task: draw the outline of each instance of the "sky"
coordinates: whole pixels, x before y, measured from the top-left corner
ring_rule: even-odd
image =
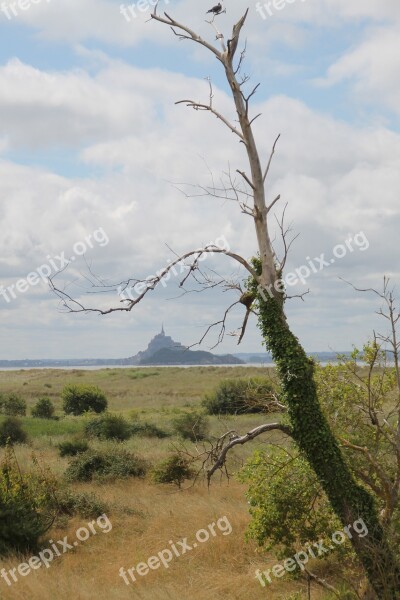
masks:
[[[237,300],[237,292],[215,288],[199,293],[188,281],[183,291],[175,274],[128,313],[71,313],[64,310],[46,279],[62,269],[53,281],[86,307],[104,309],[123,305],[114,285],[126,279],[143,279],[158,272],[177,256],[210,243],[219,243],[249,259],[257,251],[253,221],[235,202],[198,194],[199,189],[247,167],[243,147],[223,123],[205,111],[196,111],[176,102],[185,98],[207,103],[211,80],[216,108],[234,122],[234,108],[220,63],[205,48],[174,36],[170,28],[149,19],[153,6],[145,0],[136,3],[102,0],[6,0],[0,2],[0,306],[1,359],[48,358],[115,358],[135,355],[164,326],[167,334],[187,346],[199,342],[208,325],[220,320],[228,306]],[[248,90],[260,83],[251,105],[255,134],[262,160],[267,161],[274,140],[280,135],[266,187],[269,200],[282,195],[269,219],[277,254],[282,250],[278,224],[286,204],[285,220],[295,237],[286,266],[289,295],[305,297],[287,300],[289,323],[307,351],[344,351],[368,341],[374,329],[385,331],[386,324],[375,315],[380,306],[373,294],[357,292],[346,281],[359,288],[380,288],[386,274],[400,295],[400,5],[398,0],[273,0],[269,2],[225,1],[226,11],[214,21],[227,40],[236,21],[250,8],[241,41],[247,45],[243,74],[249,75]],[[195,30],[210,43],[219,45],[204,13],[213,5],[203,0],[161,0],[158,7]],[[235,336],[243,317],[243,306],[237,306],[228,318],[224,340],[213,352],[262,352],[262,341],[254,316],[239,347]],[[246,276],[229,257],[215,254],[201,263],[207,271],[239,282]],[[214,327],[199,348],[207,350],[216,344],[218,332]]]

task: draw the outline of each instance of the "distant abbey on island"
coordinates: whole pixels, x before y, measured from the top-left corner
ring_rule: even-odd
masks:
[[[136,354],[128,359],[129,364],[140,365],[196,365],[229,364],[245,364],[242,360],[229,354],[227,355],[215,355],[209,352],[203,351],[193,351],[189,349],[165,334],[164,326],[162,325],[161,332],[154,336],[148,345],[147,349]]]

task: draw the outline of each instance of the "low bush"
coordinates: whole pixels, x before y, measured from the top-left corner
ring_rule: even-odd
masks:
[[[96,479],[101,479],[108,478],[112,479],[132,477],[141,477],[145,475],[146,471],[146,464],[144,460],[131,453],[124,450],[117,449],[100,451],[88,450],[87,452],[77,455],[70,463],[66,471],[66,478],[72,481],[90,481]]]
[[[0,425],[0,446],[12,445],[20,443],[25,443],[27,440],[27,435],[23,428],[20,420],[15,417],[9,417],[3,421]]]
[[[145,422],[136,421],[130,425],[130,430],[132,435],[137,435],[145,437],[153,437],[161,439],[171,436],[168,432],[151,423]]]
[[[8,394],[0,394],[0,413],[9,416],[25,416],[27,407],[26,401],[18,395],[14,393]]]
[[[130,438],[132,434],[131,431],[131,425],[124,417],[107,413],[94,419],[89,420],[85,425],[85,433],[89,436],[109,440],[124,441]]]
[[[214,392],[203,400],[203,405],[209,414],[216,415],[229,414],[257,413],[269,411],[269,406],[274,399],[273,397],[274,387],[270,380],[263,378],[242,378],[222,381]]]
[[[65,488],[57,494],[57,507],[59,514],[70,516],[75,516],[77,515],[83,518],[95,518],[110,511],[108,505],[101,500],[93,493],[82,492],[78,493],[74,492],[68,488]]]
[[[70,414],[77,416],[92,411],[98,414],[105,411],[108,404],[106,396],[97,386],[79,385],[68,385],[62,390],[63,409],[66,414]]]
[[[193,412],[191,413],[184,413],[175,418],[172,422],[175,432],[183,438],[194,442],[205,439],[207,437],[209,430],[209,420],[205,415]]]
[[[166,484],[172,483],[177,485],[180,489],[182,483],[186,480],[192,478],[195,474],[193,470],[190,466],[190,463],[188,459],[178,454],[174,454],[157,465],[151,472],[152,479],[155,483]]]
[[[47,397],[39,398],[36,404],[31,411],[32,416],[37,418],[52,419],[54,415],[55,408],[51,400]]]
[[[40,470],[36,461],[34,463],[36,471],[25,474],[21,470],[12,449],[8,447],[0,464],[0,556],[5,556],[12,553],[24,553],[36,551],[41,537],[48,529],[55,517],[54,502],[54,491],[57,484],[47,470]]]
[[[75,456],[81,453],[85,452],[89,449],[89,445],[86,440],[72,440],[66,441],[58,444],[59,453],[60,457],[71,456]]]

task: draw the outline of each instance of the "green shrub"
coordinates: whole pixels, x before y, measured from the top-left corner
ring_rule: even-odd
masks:
[[[0,413],[9,416],[26,416],[26,411],[27,405],[25,400],[18,395],[14,393],[4,395],[0,395]]]
[[[11,448],[7,448],[0,466],[0,556],[5,556],[11,553],[24,553],[36,551],[40,538],[48,529],[55,517],[53,505],[54,490],[56,486],[55,480],[45,471],[39,469],[36,461],[37,472],[22,474],[14,453]]]
[[[47,397],[39,398],[36,404],[31,411],[32,416],[37,418],[52,419],[54,415],[55,408],[51,400]]]
[[[173,426],[176,433],[185,439],[190,440],[194,442],[205,439],[207,437],[209,429],[209,422],[207,416],[193,412],[180,415],[173,420]]]
[[[152,480],[156,483],[166,484],[172,483],[176,484],[179,488],[184,481],[193,477],[195,473],[190,466],[190,463],[188,459],[178,454],[174,454],[163,461],[152,470],[151,474]]]
[[[83,440],[72,440],[66,441],[58,444],[59,453],[60,457],[71,456],[76,456],[76,455],[87,451],[89,448],[87,441]]]
[[[70,385],[65,387],[62,392],[63,409],[66,414],[71,414],[77,416],[87,412],[92,411],[96,413],[100,413],[106,410],[108,403],[104,394],[97,386],[79,385]]]
[[[203,404],[210,415],[254,413],[266,412],[270,403],[273,399],[274,386],[268,379],[262,378],[242,378],[222,381],[214,392],[203,400]]]
[[[104,450],[100,451],[90,450],[77,456],[71,460],[70,464],[66,471],[66,477],[72,481],[90,481],[94,479],[138,477],[144,476],[146,469],[146,464],[142,459],[131,453],[124,450],[115,449],[113,450]]]
[[[135,370],[130,373],[128,373],[128,377],[132,379],[141,379],[159,375],[159,372],[155,371],[152,372],[148,371],[139,371]]]
[[[110,511],[108,505],[101,500],[93,493],[87,493],[85,492],[75,493],[67,487],[57,494],[57,502],[56,506],[59,514],[70,516],[73,516],[77,515],[83,518],[95,518]]]
[[[12,444],[25,443],[27,440],[27,436],[26,432],[22,428],[21,421],[14,417],[9,417],[3,421],[0,425],[0,446],[6,446],[7,444],[14,445]]]
[[[102,439],[121,441],[125,441],[131,437],[131,427],[128,421],[122,416],[107,413],[97,418],[89,420],[85,425],[85,432],[88,436],[95,437]]]
[[[151,423],[145,422],[136,421],[130,425],[131,435],[137,435],[145,437],[155,437],[161,439],[168,437],[170,434],[166,431]]]

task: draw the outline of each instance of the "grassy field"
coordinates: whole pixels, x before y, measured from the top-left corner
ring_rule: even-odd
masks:
[[[217,476],[209,490],[204,481],[198,481],[194,486],[186,485],[182,492],[169,485],[155,485],[148,478],[124,480],[107,483],[74,484],[73,489],[81,491],[92,491],[109,506],[108,516],[112,524],[112,530],[106,534],[99,532],[53,561],[48,569],[41,567],[9,586],[0,578],[0,598],[15,600],[77,599],[116,600],[140,599],[175,600],[190,598],[201,600],[286,599],[295,591],[304,592],[295,599],[306,598],[304,583],[291,581],[285,576],[264,589],[255,578],[255,569],[266,570],[278,561],[272,556],[260,554],[254,542],[245,542],[245,531],[250,519],[245,494],[246,488],[233,477],[229,482]],[[132,411],[141,418],[171,431],[171,420],[181,411],[200,406],[201,399],[223,379],[264,374],[274,378],[273,369],[200,368],[108,369],[93,371],[32,370],[0,372],[0,392],[18,392],[31,407],[41,396],[48,396],[55,402],[58,416],[62,416],[60,394],[65,384],[81,383],[98,385],[109,398],[109,410],[131,417]],[[62,477],[69,461],[59,456],[56,444],[83,430],[84,417],[65,417],[55,422],[27,417],[21,418],[30,440],[28,445],[16,446],[16,453],[22,470],[30,468],[32,452],[58,476]],[[196,532],[225,516],[232,527],[232,532],[225,536],[220,532],[209,540],[171,562],[168,569],[162,567],[147,574],[128,586],[118,574],[120,567],[129,568],[167,548],[170,540],[193,539]],[[154,464],[167,455],[178,439],[174,436],[164,439],[133,437],[122,445]],[[211,417],[212,435],[218,435],[229,429],[237,429],[243,433],[263,420],[262,414],[219,419]],[[77,529],[86,525],[89,520],[74,518],[50,531],[42,547],[48,547],[49,540],[75,539]],[[254,449],[263,446],[266,441],[260,440],[235,452],[231,460],[231,470],[237,470]],[[14,556],[0,562],[0,567],[8,571],[30,557]],[[312,599],[327,598],[318,588],[312,589]],[[107,449],[108,442],[97,442],[92,445]]]

